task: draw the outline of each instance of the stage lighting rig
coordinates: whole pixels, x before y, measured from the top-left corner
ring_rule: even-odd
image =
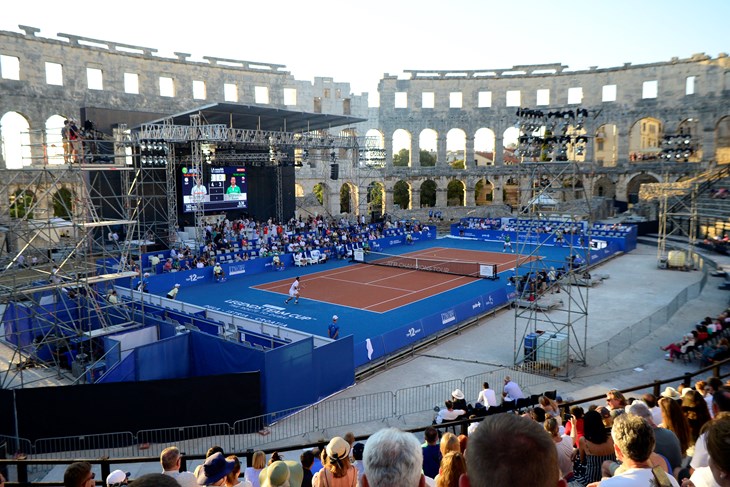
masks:
[[[581,133],[585,131],[586,120],[589,115],[588,110],[581,108],[545,112],[526,108],[519,108],[516,113],[517,117],[516,127],[520,129],[516,154],[528,162],[567,162],[572,149],[574,156],[584,156],[589,138]]]
[[[154,168],[162,168],[167,167],[169,155],[169,147],[164,141],[156,140],[142,140],[140,143],[140,149],[139,158],[141,167]]]

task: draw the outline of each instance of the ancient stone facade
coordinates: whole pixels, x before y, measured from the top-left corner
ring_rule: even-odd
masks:
[[[702,55],[644,65],[572,71],[561,65],[526,66],[482,71],[436,72],[409,71],[410,80],[386,75],[379,84],[380,107],[369,107],[367,94],[353,95],[348,83],[335,83],[330,77],[301,82],[278,64],[204,57],[200,62],[181,52],[174,58],[159,57],[155,49],[61,34],[61,40],[42,38],[33,27],[21,27],[24,33],[0,32],[0,118],[12,111],[23,116],[31,132],[32,164],[43,164],[44,128],[47,120],[54,115],[77,116],[81,106],[167,114],[177,113],[210,103],[227,101],[366,118],[367,122],[348,128],[359,136],[375,135],[386,156],[382,164],[369,164],[350,153],[340,154],[339,180],[330,180],[328,160],[310,161],[297,170],[297,194],[308,196],[320,185],[326,212],[340,214],[340,194],[344,185],[350,190],[351,212],[367,212],[367,189],[376,182],[383,191],[385,211],[392,211],[397,183],[409,192],[404,205],[414,209],[423,205],[485,207],[514,201],[517,190],[530,184],[515,169],[522,160],[511,145],[518,106],[544,110],[585,108],[589,113],[583,131],[589,139],[585,152],[579,158],[581,187],[589,194],[630,202],[642,182],[677,180],[730,160],[730,60],[724,53],[715,58]],[[695,149],[687,162],[657,160],[663,134],[690,133]],[[408,149],[408,166],[395,166],[392,161],[401,148]],[[422,201],[425,185],[435,186],[435,200]],[[424,149],[436,159],[431,167],[420,161]],[[448,200],[448,184],[459,186],[457,199]],[[457,169],[447,162],[456,158],[464,160],[464,169]],[[455,149],[446,146],[452,135],[462,143]],[[405,146],[395,147],[397,131],[405,137]],[[419,142],[433,137],[433,144]]]

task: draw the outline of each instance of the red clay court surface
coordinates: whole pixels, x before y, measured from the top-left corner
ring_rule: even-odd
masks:
[[[301,278],[300,294],[302,298],[310,299],[374,312],[383,313],[467,284],[474,282],[476,278],[399,268],[361,264],[352,265],[306,275]],[[528,258],[513,254],[436,247],[399,255],[400,256],[497,264],[497,273],[516,267],[516,260],[520,258],[520,264],[526,263]],[[287,279],[254,286],[253,288],[287,295],[293,279]]]

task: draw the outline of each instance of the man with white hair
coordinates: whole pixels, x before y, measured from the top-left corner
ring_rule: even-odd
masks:
[[[666,458],[670,465],[672,473],[678,471],[681,467],[683,457],[679,441],[676,435],[670,430],[666,428],[660,428],[654,424],[652,412],[646,404],[642,401],[635,401],[626,408],[627,414],[643,418],[651,427],[654,433],[655,441],[654,451],[658,454]]]
[[[178,448],[173,446],[164,449],[161,453],[160,458],[160,462],[163,469],[163,474],[174,478],[181,487],[196,487],[198,486],[196,477],[191,472],[185,471],[180,472],[182,455]]]
[[[387,428],[377,432],[369,438],[365,446],[363,461],[365,472],[362,479],[362,487],[426,487],[425,478],[422,472],[422,465],[423,459],[421,446],[413,434],[401,431],[395,428]]]

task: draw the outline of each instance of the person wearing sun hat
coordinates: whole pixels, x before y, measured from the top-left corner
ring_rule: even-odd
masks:
[[[262,470],[259,475],[259,479],[260,487],[301,487],[303,478],[303,469],[300,463],[295,461],[286,460],[282,461],[277,461],[273,462]]]
[[[350,487],[357,483],[357,470],[350,464],[350,446],[348,442],[340,437],[334,437],[327,445],[325,449],[326,455],[323,467],[313,478],[312,487]]]
[[[666,397],[675,400],[680,400],[681,396],[679,392],[674,388],[670,386],[667,386],[663,392],[661,394],[662,397]]]
[[[220,486],[225,484],[226,476],[235,468],[235,461],[226,459],[222,453],[218,452],[208,457],[197,473],[197,479],[198,485],[207,486]]]

